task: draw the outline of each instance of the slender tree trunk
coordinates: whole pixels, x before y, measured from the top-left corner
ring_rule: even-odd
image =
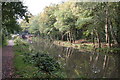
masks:
[[[69,38],[71,43],[72,43],[71,32],[69,32]]]
[[[113,38],[114,44],[118,44],[118,42],[117,42],[115,34],[113,30],[112,23],[110,20],[110,27],[111,37]]]
[[[111,47],[111,43],[110,39],[109,28],[108,15],[108,9],[106,9],[106,14],[105,23],[106,21],[105,27],[105,31],[106,35],[105,33],[106,37],[106,43],[108,43],[108,47]]]
[[[106,64],[106,60],[107,56],[105,55],[103,63],[103,71],[104,69]]]
[[[69,41],[69,33],[67,33],[67,41]]]
[[[98,47],[101,48],[101,43],[100,36],[98,32],[97,33],[96,31],[97,35]]]
[[[60,34],[62,35],[62,39],[64,42],[64,34]]]
[[[94,29],[92,34],[93,38],[93,46],[95,49],[95,38],[94,33],[95,35]]]
[[[74,35],[71,31],[71,43],[75,42],[74,41]]]
[[[101,48],[101,44],[100,35],[99,33],[95,28],[96,34],[97,39],[98,47]]]

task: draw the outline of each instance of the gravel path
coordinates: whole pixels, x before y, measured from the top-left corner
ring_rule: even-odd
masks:
[[[12,40],[9,40],[8,42],[8,46],[3,47],[2,50],[2,76],[3,80],[5,78],[12,78],[13,70],[13,56],[14,58],[13,51],[13,46],[14,44]]]

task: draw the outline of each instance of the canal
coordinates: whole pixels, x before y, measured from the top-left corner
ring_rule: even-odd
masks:
[[[114,54],[112,54],[96,52],[92,51],[94,52],[84,52],[86,51],[82,52],[81,50],[70,48],[72,47],[67,48],[69,47],[63,47],[52,44],[50,41],[38,40],[37,42],[33,42],[31,47],[33,47],[37,52],[42,51],[47,53],[55,58],[60,63],[64,70],[67,75],[68,78],[78,78],[82,77],[89,78],[120,78],[120,74],[119,70],[120,66],[119,63],[120,65],[120,56],[117,54],[112,53]]]

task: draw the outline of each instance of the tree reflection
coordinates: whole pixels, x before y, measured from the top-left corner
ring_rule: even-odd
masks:
[[[107,54],[92,52],[80,52],[80,51],[69,47],[69,48],[52,45],[52,46],[50,45],[49,47],[48,43],[39,42],[39,45],[37,42],[37,45],[33,45],[36,47],[36,51],[39,50],[43,50],[47,52],[49,52],[49,54],[53,56],[57,59],[58,59],[59,62],[63,68],[66,73],[68,78],[80,78],[82,77],[89,78],[87,77],[92,78],[104,78],[102,77],[111,78],[116,78],[120,77],[120,69],[119,71],[120,63],[120,59],[118,55],[116,56],[109,54],[105,53]],[[47,45],[44,45],[45,44]]]

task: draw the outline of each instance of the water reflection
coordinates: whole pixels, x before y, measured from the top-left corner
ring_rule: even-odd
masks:
[[[42,43],[38,42],[40,43],[36,43],[34,44],[33,42],[33,45],[36,51],[44,51],[53,56],[57,59],[58,59],[58,60],[63,67],[66,73],[68,78],[78,78],[82,77],[91,78],[119,78],[120,76],[119,70],[120,72],[119,67],[120,67],[119,62],[120,59],[118,55],[117,56],[112,54],[107,54],[92,52],[82,52],[78,50],[72,48],[60,47],[53,44],[46,43],[40,42]]]

